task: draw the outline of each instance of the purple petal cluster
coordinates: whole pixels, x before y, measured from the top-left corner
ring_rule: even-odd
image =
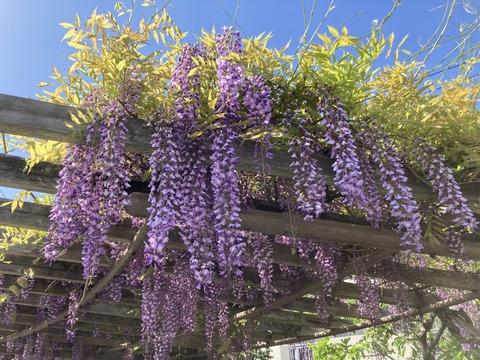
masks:
[[[61,312],[67,307],[68,302],[66,297],[58,296],[46,295],[42,295],[40,299],[39,305],[46,310],[46,315],[48,320],[53,320]]]
[[[318,111],[321,117],[321,123],[326,129],[324,137],[327,144],[331,146],[331,157],[335,160],[333,164],[333,169],[335,172],[334,181],[344,198],[345,203],[350,206],[357,206],[362,209],[366,203],[365,196],[362,190],[364,185],[364,179],[357,155],[357,148],[349,124],[346,111],[344,110],[343,105],[338,99],[332,99],[328,95],[321,98],[318,105]]]
[[[123,149],[127,133],[126,122],[127,114],[117,101],[111,100],[98,104],[101,110],[97,114],[94,122],[87,127],[86,145],[74,145],[69,148],[64,159],[64,167],[60,173],[60,177],[57,188],[58,192],[50,215],[51,225],[47,243],[44,250],[45,258],[50,262],[55,260],[61,250],[68,248],[77,238],[84,237],[82,255],[85,278],[95,276],[98,269],[100,257],[105,255],[104,245],[108,229],[121,219],[124,207],[127,203],[127,195],[126,190],[129,180],[128,174],[125,168],[125,157]],[[98,144],[97,149],[92,146]]]
[[[273,279],[273,246],[274,242],[272,237],[263,234],[253,233],[250,236],[250,240],[253,250],[253,264],[257,269],[260,280],[260,287],[263,291],[263,299],[265,304],[270,304],[273,299],[273,291],[274,291],[272,279]]]
[[[327,298],[331,296],[334,287],[338,278],[338,271],[337,266],[341,251],[339,244],[327,243],[322,244],[317,244],[316,247],[315,257],[314,257],[317,268],[318,275],[322,282],[322,290],[316,297],[316,310],[322,323],[326,324],[328,320],[326,309]]]
[[[363,173],[363,178],[362,191],[364,195],[363,199],[364,203],[358,203],[357,207],[363,211],[367,220],[370,221],[371,225],[375,228],[379,227],[380,222],[386,218],[385,202],[381,194],[379,193],[375,177],[375,170],[369,156],[364,148],[362,144],[360,144],[357,137],[357,153],[358,161]]]
[[[83,343],[80,339],[76,338],[73,342],[72,351],[72,360],[80,360],[85,359],[84,354]]]
[[[307,128],[308,119],[295,113],[287,112],[285,115],[285,125],[289,128],[295,123],[297,127],[300,137],[289,142],[289,147],[288,152],[291,154],[292,162],[289,166],[293,168],[293,179],[295,190],[295,195],[300,213],[304,215],[304,219],[308,221],[319,217],[324,210],[325,199],[326,195],[326,185],[325,180],[321,174],[322,170],[318,164],[317,160],[314,156],[315,152],[321,148],[317,138]]]
[[[214,239],[211,205],[211,198],[208,181],[208,167],[206,163],[206,135],[203,134],[193,139],[189,138],[189,135],[198,123],[199,94],[200,76],[198,72],[189,76],[189,74],[197,65],[193,62],[193,58],[204,56],[203,51],[197,46],[185,45],[173,72],[170,85],[173,92],[177,94],[175,106],[181,141],[179,141],[180,151],[182,155],[181,174],[183,185],[181,189],[181,201],[180,205],[182,220],[181,236],[190,254],[190,266],[193,271],[199,287],[210,283],[213,275]]]
[[[142,303],[142,338],[153,358],[164,359],[168,358],[173,346],[176,337],[179,332],[192,332],[195,328],[199,292],[196,288],[196,282],[189,264],[187,252],[177,254],[169,254],[177,258],[173,271],[173,275],[165,275],[163,270],[156,269],[143,280]]]
[[[263,166],[260,170],[262,175],[266,173],[265,168],[269,166],[265,161],[272,159],[273,155],[271,151],[273,149],[273,145],[270,140],[272,132],[271,126],[272,114],[272,108],[271,91],[263,77],[257,75],[247,78],[243,85],[243,103],[246,108],[249,121],[251,126],[255,132],[254,136],[261,136],[255,141],[254,156],[255,160]]]
[[[50,262],[55,261],[59,253],[63,250],[67,248],[84,233],[86,229],[84,219],[82,208],[78,200],[84,198],[83,189],[86,181],[90,176],[90,170],[94,157],[93,150],[89,147],[81,145],[69,145],[63,160],[63,167],[59,174],[56,197],[51,212],[50,217],[51,225],[47,237],[47,241],[44,247],[44,255],[46,260]]]
[[[422,167],[427,179],[431,182],[433,189],[437,193],[440,205],[445,207],[445,212],[454,216],[453,220],[454,224],[465,229],[466,231],[471,232],[475,231],[478,227],[478,223],[475,218],[472,211],[469,207],[466,199],[462,194],[460,187],[454,177],[452,169],[446,166],[445,161],[445,157],[441,154],[437,153],[435,148],[427,143],[426,139],[420,138],[415,140],[416,148],[415,156],[418,162]]]
[[[407,181],[401,159],[392,141],[383,130],[383,129],[371,126],[365,126],[360,132],[359,137],[366,148],[371,149],[371,160],[378,166],[380,173],[380,178],[383,187],[386,191],[385,200],[389,206],[390,214],[396,221],[396,232],[403,232],[402,241],[402,245],[420,252],[423,247],[421,243],[423,236],[421,225],[421,216],[416,202],[413,198],[411,188],[407,185]]]
[[[359,286],[362,299],[359,304],[358,308],[360,313],[365,316],[374,321],[378,319],[381,315],[380,310],[380,299],[378,291],[374,283],[372,283],[365,266],[359,257],[354,257],[352,263],[355,270],[355,283]]]
[[[27,281],[27,287],[20,290],[20,298],[23,300],[27,300],[34,286],[35,281],[34,278],[29,278]]]
[[[141,278],[145,271],[145,266],[144,253],[143,249],[137,253],[129,263],[123,275],[126,287],[131,288],[140,288],[142,284]]]
[[[378,263],[374,267],[374,272],[381,274],[378,276],[384,278],[387,282],[388,287],[393,290],[393,295],[396,301],[396,312],[401,314],[407,312],[409,309],[409,302],[407,294],[407,288],[401,277],[400,273],[398,269],[395,264],[397,264],[391,258],[387,258]]]
[[[206,347],[207,354],[211,358],[216,358],[217,354],[213,344],[215,337],[215,330],[217,328],[220,338],[224,338],[228,329],[228,304],[220,298],[225,294],[225,284],[213,283],[204,288],[205,304],[204,312],[205,314],[205,332],[207,340]]]
[[[10,300],[8,301],[4,301],[0,306],[0,323],[7,325],[11,325],[14,321],[17,311],[17,306],[13,301],[14,296],[15,296],[12,292],[8,291],[8,292],[10,296]]]
[[[145,259],[148,265],[152,263],[160,267],[164,260],[165,250],[165,246],[169,239],[169,234],[178,222],[179,216],[178,208],[180,204],[179,187],[182,182],[180,170],[180,156],[177,139],[177,135],[173,129],[173,125],[168,118],[164,118],[159,114],[151,123],[154,129],[151,139],[151,144],[154,150],[150,158],[151,174],[149,202],[150,202],[148,224],[150,228],[148,242],[145,247]]]
[[[120,303],[122,296],[122,288],[124,284],[125,281],[123,276],[118,276],[113,279],[105,289],[100,293],[100,297],[105,300],[109,303],[114,305]]]
[[[73,341],[75,337],[76,331],[75,325],[78,318],[77,310],[79,305],[80,293],[77,289],[70,292],[68,300],[68,315],[66,331],[67,338],[69,341]]]
[[[445,236],[445,241],[446,239],[450,251],[453,256],[458,259],[466,259],[466,256],[463,241],[462,241],[459,233],[453,229],[447,229]]]
[[[219,90],[219,97],[217,107],[217,113],[224,115],[216,122],[220,128],[213,133],[211,150],[212,154],[210,158],[212,160],[211,181],[213,192],[213,204],[214,226],[217,239],[217,255],[219,263],[220,272],[223,277],[228,277],[232,272],[236,276],[241,276],[242,257],[245,247],[240,228],[240,200],[238,184],[238,175],[235,169],[238,158],[236,151],[239,140],[238,124],[240,107],[239,96],[244,77],[241,65],[233,61],[223,58],[231,53],[241,54],[241,46],[239,34],[231,29],[224,28],[222,33],[216,37],[217,50],[220,56],[217,60],[217,71]]]

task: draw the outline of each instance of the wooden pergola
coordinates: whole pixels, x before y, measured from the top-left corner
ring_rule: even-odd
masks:
[[[286,344],[353,331],[373,326],[369,320],[363,318],[356,306],[339,301],[328,304],[329,322],[323,326],[315,313],[314,298],[306,296],[323,288],[321,282],[304,281],[287,296],[276,297],[271,305],[265,307],[260,299],[252,305],[241,304],[234,298],[229,299],[231,323],[245,319],[245,326],[259,347]],[[99,359],[118,358],[117,352],[140,343],[141,319],[139,312],[141,300],[141,289],[125,289],[119,306],[109,304],[96,297],[124,268],[146,239],[148,230],[145,226],[136,231],[126,221],[110,231],[108,240],[129,244],[128,250],[120,261],[102,260],[110,271],[88,288],[80,304],[76,335],[86,344],[94,347]],[[18,299],[19,310],[14,325],[0,325],[0,343],[35,333],[58,335],[59,342],[66,342],[63,327],[58,324],[67,317],[67,309],[54,319],[35,325],[35,316],[40,296],[45,294],[69,296],[64,287],[50,284],[50,280],[83,283],[80,245],[71,246],[51,267],[43,262],[41,242],[33,244],[12,245],[6,249],[5,262],[0,262],[0,273],[4,274],[6,287],[27,272],[34,274],[35,284],[27,300]],[[440,314],[451,307],[480,297],[480,275],[468,272],[427,268],[420,269],[401,264],[399,271],[403,280],[409,287],[410,310],[407,315],[414,316],[433,312]],[[296,236],[314,241],[337,243],[364,252],[363,262],[368,267],[401,250],[401,236],[392,230],[384,228],[374,229],[363,219],[335,214],[324,214],[321,219],[306,223],[298,217]],[[63,142],[83,142],[80,134],[72,136],[72,130],[65,125],[78,126],[70,120],[70,113],[78,110],[68,107],[0,94],[0,132],[17,135]],[[4,186],[52,194],[56,192],[56,180],[62,165],[43,162],[35,165],[29,173],[24,172],[25,159],[0,153],[0,185]],[[255,201],[253,210],[241,212],[243,230],[276,235],[291,235],[291,228],[276,204]],[[0,207],[0,225],[48,231],[50,206],[24,202],[23,207],[12,212],[9,206]],[[141,120],[131,119],[128,124],[129,133],[125,149],[130,152],[146,154],[151,152],[149,131]],[[185,358],[203,358],[206,336],[200,331],[178,338],[174,352]],[[332,292],[336,299],[362,299],[358,286],[346,280],[354,273],[353,267],[349,264],[339,272],[339,281]],[[274,244],[273,263],[304,267],[314,266],[302,260],[286,245]],[[275,151],[269,174],[291,179],[290,156],[285,152]],[[435,195],[427,184],[410,175],[409,184],[417,199],[434,201]],[[256,172],[252,143],[243,143],[240,154],[240,170]],[[146,217],[147,195],[142,193],[132,193],[129,211],[132,215]],[[475,234],[463,237],[467,257],[471,260],[480,261],[480,237]],[[463,185],[463,193],[478,218],[480,210],[478,206],[480,183]],[[460,297],[442,301],[424,290],[436,286],[462,290]],[[447,243],[433,245],[426,241],[422,252],[434,256],[451,256]],[[319,153],[318,159],[329,184],[333,183],[332,160]],[[255,270],[246,268],[245,277],[248,284],[258,288],[260,281]],[[381,303],[394,305],[395,299],[391,290],[385,288],[381,293]],[[167,246],[178,249],[185,248],[178,235],[173,232]],[[273,280],[275,288],[284,289],[287,285],[275,267]],[[377,324],[397,321],[403,317],[384,312]],[[110,334],[109,339],[93,337],[92,332],[97,326],[102,333]],[[123,334],[127,325],[131,330],[130,340],[126,341]],[[454,321],[445,324],[456,334]],[[0,205],[12,200],[0,198]],[[6,352],[5,346],[0,345],[0,353]],[[58,356],[70,357],[70,353],[63,353]]]

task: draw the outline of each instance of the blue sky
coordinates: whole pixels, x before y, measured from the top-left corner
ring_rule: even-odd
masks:
[[[48,82],[54,66],[64,73],[69,64],[65,59],[71,52],[66,43],[61,40],[66,30],[57,25],[61,22],[73,22],[76,12],[83,21],[98,6],[98,12],[112,11],[116,1],[70,0],[19,0],[17,1],[0,1],[0,36],[2,47],[0,59],[0,93],[8,94],[33,98],[41,90],[36,87],[39,82]],[[255,36],[263,32],[272,32],[274,36],[269,45],[276,47],[282,47],[292,38],[291,52],[304,30],[302,0],[244,0],[239,2],[237,21],[246,37]],[[400,6],[384,27],[386,33],[394,32],[397,40],[410,33],[410,35],[404,47],[415,52],[435,30],[444,12],[443,4],[448,0],[403,0]],[[188,31],[192,34],[199,34],[202,28],[209,29],[233,24],[230,16],[234,16],[237,0],[171,0],[168,8],[174,20],[183,31]],[[326,31],[328,25],[337,27],[349,18],[354,16],[346,23],[351,35],[361,36],[370,30],[375,19],[381,20],[392,8],[393,0],[335,0],[335,8],[330,14],[320,31]],[[476,18],[463,9],[459,0],[459,5],[455,11],[452,23],[458,25],[472,21]],[[330,2],[323,0],[318,1],[311,28],[315,28],[323,18]],[[438,61],[447,50],[447,45],[438,50],[431,63]],[[309,14],[314,0],[304,0],[305,6]],[[142,0],[138,0],[136,9],[147,13],[149,10],[139,6]],[[450,34],[458,33],[454,25],[448,30]],[[157,4],[164,4],[159,0]]]

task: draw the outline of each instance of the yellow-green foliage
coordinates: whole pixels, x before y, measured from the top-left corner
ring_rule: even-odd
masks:
[[[376,27],[368,37],[360,38],[350,35],[345,27],[338,29],[328,26],[328,33],[319,33],[317,42],[307,43],[293,55],[286,54],[287,46],[281,50],[268,48],[269,34],[243,40],[244,50],[242,55],[233,54],[229,56],[231,60],[242,64],[246,74],[263,76],[271,88],[274,99],[274,111],[279,118],[293,98],[307,100],[316,94],[327,84],[347,107],[353,123],[374,120],[385,127],[402,145],[408,147],[415,136],[425,136],[444,151],[451,165],[455,166],[464,180],[471,180],[478,176],[480,165],[479,145],[480,131],[477,106],[479,85],[462,75],[469,73],[478,60],[470,59],[460,69],[458,78],[443,82],[429,83],[429,73],[413,60],[400,63],[399,54],[407,51],[400,49],[405,39],[396,43],[394,34],[385,35]],[[165,10],[152,8],[152,15],[133,24],[133,10],[119,3],[115,7],[116,13],[99,14],[95,12],[82,24],[78,16],[73,23],[61,23],[67,31],[64,38],[75,51],[69,58],[72,62],[67,74],[60,74],[54,67],[53,78],[58,86],[52,91],[45,91],[42,99],[58,103],[80,106],[85,95],[100,87],[107,96],[122,99],[123,95],[119,93],[128,82],[135,81],[141,85],[140,101],[135,110],[135,116],[145,119],[157,109],[171,108],[175,99],[169,92],[169,82],[175,62],[180,52],[186,35],[178,28]],[[198,66],[191,73],[201,74],[201,108],[199,112],[199,126],[191,136],[196,136],[207,128],[211,128],[219,114],[214,115],[218,94],[216,80],[215,29],[210,32],[203,31],[198,40],[206,50],[207,56],[193,59]],[[43,142],[36,146],[29,142],[23,146],[41,160],[58,158],[64,150],[60,145]],[[278,125],[273,135],[279,140],[289,135]],[[263,135],[252,129],[246,137],[255,137]],[[315,111],[315,102],[313,98],[311,111]],[[150,8],[150,1],[141,5]],[[380,61],[391,65],[378,66]]]

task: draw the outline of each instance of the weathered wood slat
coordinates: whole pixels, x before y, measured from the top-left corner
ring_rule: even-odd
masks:
[[[321,281],[304,281],[296,291],[286,296],[276,297],[271,303],[253,307],[230,316],[229,321],[234,322],[241,320],[258,316],[258,315],[285,305],[303,297],[308,294],[313,294],[317,291],[321,290],[323,285]],[[383,250],[367,255],[369,256],[364,257],[363,262],[367,268],[393,254],[391,250]],[[354,267],[350,264],[338,273],[338,279],[341,280],[354,274]]]
[[[285,215],[277,213],[252,209],[252,211],[242,211],[240,215],[242,220],[241,226],[243,230],[270,234],[290,236],[317,241],[337,243],[395,250],[405,250],[401,245],[401,236],[392,230],[386,229],[376,229],[368,226],[329,220],[314,220],[310,222],[304,221],[301,217],[292,215],[297,226],[293,232],[290,223]],[[138,193],[131,193],[130,197],[131,205],[126,209],[132,216],[147,217],[148,198],[146,194]],[[422,252],[431,255],[451,256],[451,254],[447,244],[433,245],[424,240]],[[480,260],[480,246],[474,242],[464,241],[466,254],[472,260]],[[471,236],[480,242],[480,238],[475,235]]]
[[[72,130],[65,126],[67,122],[75,128],[77,127],[70,119],[70,113],[75,113],[79,110],[70,107],[7,95],[0,94],[0,131],[12,134],[65,142],[70,141],[80,143],[84,141],[80,133],[72,137]],[[126,151],[147,154],[151,152],[149,130],[144,126],[144,122],[138,119],[131,119],[128,124],[129,133],[126,144]],[[293,173],[290,167],[291,158],[286,151],[273,150],[274,162],[268,172],[272,175],[291,178]],[[248,142],[241,144],[239,155],[239,167],[243,170],[256,172],[258,166],[254,156],[254,145]],[[414,177],[410,176],[409,184],[417,198],[424,199],[431,199],[435,197],[431,190],[426,184],[416,181]],[[324,155],[318,153],[317,158],[328,183],[333,184],[332,160]],[[474,192],[465,191],[466,198],[475,204],[478,200],[479,192],[478,188]]]
[[[411,310],[403,314],[382,316],[375,324],[376,326],[397,321],[405,317],[405,316],[410,317],[444,310],[456,305],[462,304],[480,297],[480,291],[474,291],[465,295],[432,304],[425,305],[418,309]],[[359,323],[342,327],[336,329],[326,330],[306,336],[300,336],[274,342],[269,345],[278,345],[287,344],[310,340],[355,331],[371,327],[375,325],[370,321]]]
[[[55,193],[59,172],[63,166],[46,162],[41,162],[37,164],[28,173],[25,169],[26,163],[22,157],[0,154],[0,182],[1,186],[17,188],[45,193]]]
[[[332,242],[379,248],[401,250],[400,236],[391,230],[381,229],[376,229],[363,225],[358,225],[326,220],[315,220],[311,222],[305,222],[299,217],[298,221],[302,223],[295,234],[297,237],[326,242]],[[23,207],[11,213],[9,206],[0,207],[0,225],[14,226],[46,231],[49,226],[48,215],[50,211],[50,206],[30,203],[24,203]],[[257,210],[241,211],[242,223],[242,229],[267,234],[286,235],[292,235],[289,222],[285,221],[285,216],[277,213]],[[274,257],[277,262],[298,266],[302,265],[297,256],[291,253],[287,246],[277,244],[274,248]],[[134,231],[127,223],[113,228],[109,233],[109,238],[114,241],[129,242]],[[146,202],[144,202],[145,194],[131,194],[132,205],[129,211],[134,215],[145,216]],[[422,252],[427,254],[449,256],[451,252],[445,243],[435,246],[425,241]],[[464,241],[466,255],[473,260],[480,260],[480,247],[477,243]],[[178,236],[173,234],[169,246],[180,249],[185,248]],[[0,205],[11,200],[5,199],[0,199]]]

